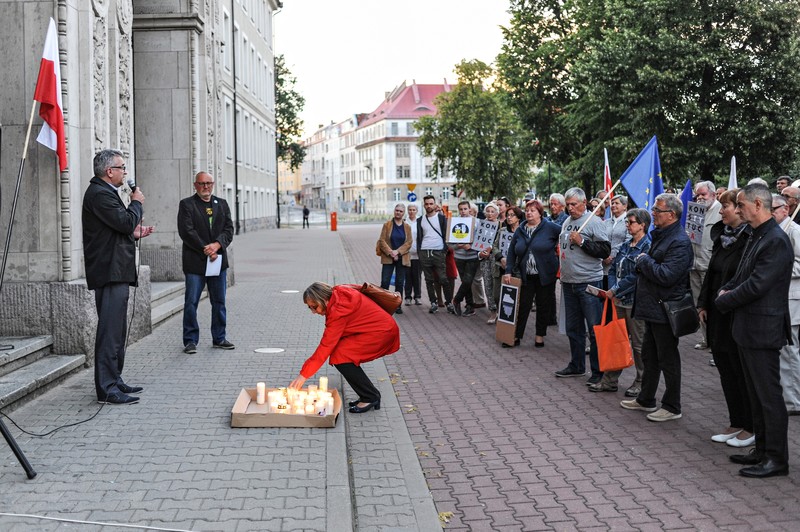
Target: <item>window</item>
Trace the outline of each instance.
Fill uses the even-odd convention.
[[[231,62],[233,42],[232,41],[231,34],[232,28],[229,14],[223,8],[223,39],[224,39],[222,51],[223,55],[223,65],[226,71],[231,72]]]
[[[237,158],[237,164],[242,164],[242,152],[238,148],[240,142],[242,138],[242,130],[243,126],[241,109],[237,108],[235,112],[236,114],[236,138],[234,143],[235,145],[234,147],[236,152]]]
[[[392,122],[391,125],[391,135],[393,136],[397,136],[398,134],[398,123],[396,122]]]
[[[433,191],[432,187],[426,187],[425,190],[425,195],[428,196],[433,195]]]
[[[229,99],[225,98],[225,154],[226,160],[231,161],[233,160],[233,139],[234,135],[233,126],[233,118],[232,103]]]
[[[396,168],[396,175],[397,179],[406,179],[410,178],[410,166],[406,165],[398,165]]]
[[[450,188],[448,187],[444,187],[442,190],[442,199],[445,201],[449,200],[450,196]]]
[[[394,188],[393,191],[393,200],[397,202],[399,202],[401,199],[401,192],[399,188]]]
[[[400,143],[396,145],[396,158],[408,158],[410,152],[408,143]]]
[[[425,176],[426,178],[430,178],[434,177],[432,173],[432,167],[430,164],[426,164],[428,165],[425,165]]]
[[[234,32],[233,41],[231,44],[232,49],[232,53],[234,53],[234,67],[237,80],[241,78],[241,51],[240,40],[241,36],[238,25],[234,25]],[[233,46],[237,47],[238,53],[233,50]]]
[[[415,130],[412,122],[408,122],[407,124],[406,122],[406,133],[408,136],[412,136],[415,134]]]

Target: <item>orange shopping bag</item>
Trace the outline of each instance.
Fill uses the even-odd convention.
[[[626,326],[625,320],[617,317],[616,307],[610,300],[606,298],[604,306],[601,324],[593,327],[595,334],[598,353],[599,369],[604,372],[624,369],[634,364],[631,347]],[[612,313],[611,320],[608,322],[608,305],[611,305]]]

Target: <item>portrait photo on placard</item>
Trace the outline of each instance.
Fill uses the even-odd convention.
[[[497,321],[515,325],[516,317],[516,307],[518,299],[519,288],[511,285],[502,284],[501,286],[500,299],[498,309]]]

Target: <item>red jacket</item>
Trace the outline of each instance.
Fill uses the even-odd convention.
[[[315,374],[328,358],[331,365],[350,363],[358,365],[397,351],[400,346],[399,329],[393,317],[362,293],[346,286],[335,286],[330,300],[327,305],[325,331],[316,350],[304,364],[300,372],[303,377],[309,378]]]

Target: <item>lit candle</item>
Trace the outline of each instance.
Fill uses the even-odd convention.
[[[319,390],[325,392],[327,392],[328,388],[328,377],[326,376],[321,376],[319,380]]]
[[[277,412],[280,414],[287,414],[289,413],[288,406],[289,405],[283,404],[278,404],[277,408]]]
[[[256,399],[257,404],[261,405],[265,404],[266,400],[266,388],[264,382],[258,382],[257,385],[257,401]]]
[[[271,401],[269,404],[269,412],[272,413],[277,413],[279,412],[278,408],[280,404],[276,401]]]
[[[331,397],[327,399],[326,404],[326,409],[327,415],[333,414],[334,412],[334,405],[335,403],[333,397]]]
[[[305,407],[305,414],[314,414],[315,410],[315,408],[313,404],[307,404]]]
[[[308,388],[308,393],[316,393],[318,390],[318,386],[316,385],[309,385]]]

